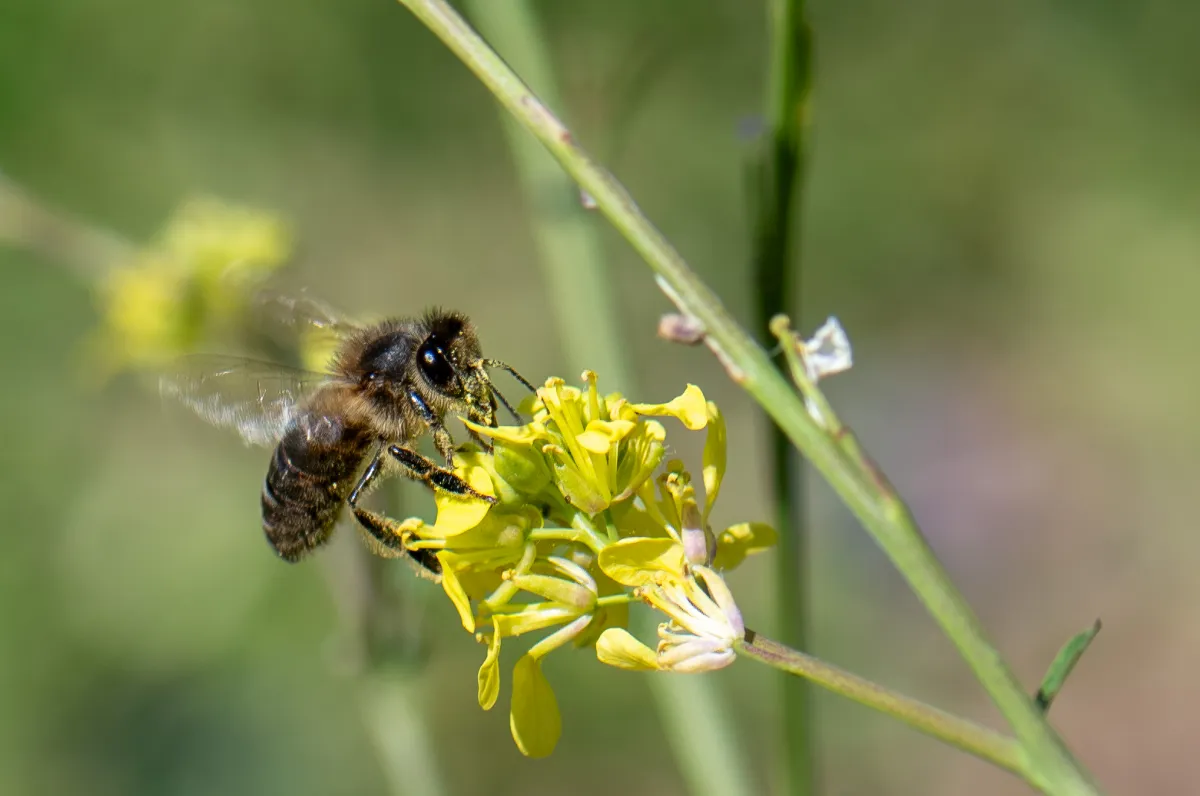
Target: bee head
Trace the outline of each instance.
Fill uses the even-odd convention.
[[[433,310],[424,319],[428,332],[416,352],[415,365],[420,377],[429,388],[447,401],[447,409],[462,410],[473,423],[490,426],[496,426],[496,404],[490,381],[482,366],[483,362],[479,340],[474,327],[466,317],[457,313]]]

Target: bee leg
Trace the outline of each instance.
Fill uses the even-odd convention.
[[[376,554],[386,558],[398,558],[406,555],[419,566],[433,575],[440,575],[442,571],[441,565],[436,556],[436,551],[428,549],[410,549],[404,546],[400,530],[400,523],[380,514],[358,506],[351,506],[356,518],[377,545],[367,545],[373,547]]]
[[[368,489],[380,474],[382,463],[382,450],[376,452],[368,466],[363,472],[348,498],[347,503],[353,507],[357,505],[359,499],[362,493]]]
[[[421,396],[414,391],[410,391],[409,397],[420,414],[423,420],[430,429],[435,446],[449,465],[453,465],[454,442],[450,434],[441,421],[433,412]],[[417,476],[424,480],[423,476]]]
[[[408,555],[421,567],[436,575],[441,574],[441,566],[434,551],[422,549],[412,550],[404,546],[399,522],[357,505],[359,499],[380,474],[383,453],[379,450],[365,470],[348,498],[347,502],[359,523],[379,545],[375,552],[385,557],[393,558]]]
[[[378,451],[360,477],[347,499],[347,503],[358,521],[371,535],[378,542],[386,549],[398,553],[407,553],[398,530],[400,524],[358,505],[360,498],[380,474],[382,463],[382,451]]]
[[[407,448],[392,444],[387,450],[405,469],[407,474],[414,478],[425,482],[434,488],[457,495],[474,497],[493,504],[497,502],[496,498],[477,491],[455,473],[439,466],[429,459]]]

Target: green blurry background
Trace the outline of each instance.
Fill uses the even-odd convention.
[[[1200,64],[1194,54],[1200,7],[1177,0],[1015,0],[1003,4],[865,0],[811,4],[818,46],[814,144],[804,223],[805,329],[836,313],[852,334],[857,366],[828,385],[832,399],[888,471],[989,630],[1032,690],[1060,642],[1101,615],[1106,627],[1054,707],[1055,722],[1111,793],[1180,794],[1195,788],[1200,718],[1196,482],[1200,470],[1195,298],[1200,290]],[[92,391],[76,377],[82,341],[97,320],[90,288],[48,255],[0,247],[0,507],[0,794],[366,794],[386,791],[352,688],[337,666],[337,618],[318,561],[289,568],[270,555],[258,529],[258,492],[267,456],[170,408],[133,378]],[[1,0],[0,5],[0,170],[51,204],[138,241],[150,237],[181,198],[199,191],[275,210],[293,221],[301,251],[282,279],[357,313],[411,313],[437,301],[467,310],[483,328],[486,348],[537,381],[563,369],[523,203],[492,100],[432,36],[389,0]],[[566,99],[562,114],[741,318],[749,318],[746,168],[763,92],[765,11],[743,0],[563,0],[539,4]],[[601,667],[590,653],[554,655],[547,665],[564,713],[564,738],[552,759],[528,762],[512,746],[503,705],[487,715],[475,703],[475,670],[483,654],[430,585],[431,644],[421,692],[443,776],[454,793],[684,793],[642,677]],[[822,486],[813,486],[816,652],[851,669],[989,722],[997,719],[968,673],[876,549]],[[634,254],[597,216],[644,400],[665,400],[695,381],[730,415],[731,469],[715,523],[768,518],[761,421],[707,353],[655,340],[654,322],[669,307]],[[823,794],[1027,793],[1018,781],[849,703],[822,696],[817,707]],[[774,683],[767,670],[745,661],[716,675],[764,791],[774,781]],[[755,559],[731,579],[750,623],[769,629],[769,560]]]

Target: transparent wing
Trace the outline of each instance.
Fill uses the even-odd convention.
[[[327,333],[336,337],[343,337],[359,329],[360,325],[323,303],[305,295],[290,295],[270,290],[262,290],[255,295],[253,302],[255,314],[268,325],[287,332],[294,338],[316,331]]]
[[[273,363],[233,356],[195,355],[181,358],[174,367],[160,377],[160,393],[179,401],[206,421],[216,426],[235,430],[246,443],[270,447],[278,442],[302,401],[328,379],[327,375],[288,367]]]

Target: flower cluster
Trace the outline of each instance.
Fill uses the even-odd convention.
[[[201,198],[188,201],[177,211],[154,243],[140,251],[133,261],[116,266],[107,275],[100,289],[102,325],[91,341],[92,358],[106,374],[124,368],[154,367],[194,349],[205,337],[238,321],[253,290],[290,257],[291,239],[280,220],[251,209],[227,205],[213,199]]]
[[[412,518],[400,526],[407,548],[433,550],[442,568],[441,585],[456,608],[465,629],[488,647],[478,678],[478,703],[487,710],[497,702],[501,681],[500,654],[504,639],[550,630],[519,658],[512,672],[510,727],[520,751],[534,757],[551,753],[562,729],[554,693],[542,672],[541,659],[562,646],[594,647],[599,660],[621,668],[681,672],[707,671],[729,665],[744,631],[740,613],[719,572],[774,544],[775,530],[759,523],[740,523],[714,535],[708,521],[720,488],[726,461],[725,423],[719,411],[694,385],[666,404],[634,404],[618,394],[600,395],[594,374],[588,372],[583,390],[552,378],[521,406],[533,419],[523,426],[491,428],[467,424],[493,445],[490,453],[464,447],[456,459],[458,473],[480,492],[499,498],[497,505],[439,494],[437,520],[431,526]],[[689,430],[707,430],[702,463],[703,505],[698,502],[690,475],[679,461],[664,463],[666,428],[654,417],[675,417]],[[627,632],[629,602],[641,600],[666,615],[654,650]]]

